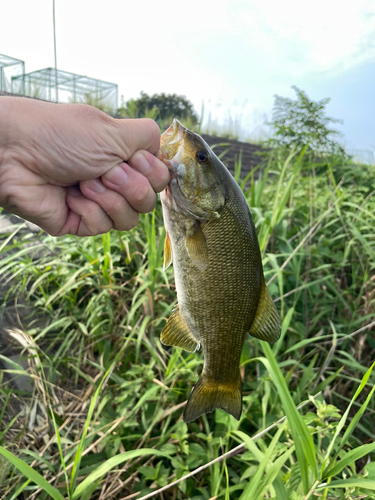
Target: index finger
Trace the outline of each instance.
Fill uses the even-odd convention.
[[[118,119],[115,121],[118,132],[117,140],[119,145],[125,154],[124,159],[129,159],[137,150],[146,150],[153,154],[157,152],[160,148],[160,137],[161,135],[160,128],[154,120],[147,118],[141,118],[139,119]]]

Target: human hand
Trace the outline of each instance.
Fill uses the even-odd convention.
[[[115,120],[92,106],[77,104],[54,104],[24,98],[0,97],[0,206],[13,213],[33,222],[52,235],[74,234],[80,236],[88,236],[106,232],[113,228],[120,230],[129,230],[137,224],[140,213],[146,213],[154,208],[157,198],[156,193],[162,191],[170,179],[168,168],[152,154],[159,150],[160,130],[156,123],[150,119]]]

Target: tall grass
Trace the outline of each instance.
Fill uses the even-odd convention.
[[[263,258],[266,278],[282,319],[282,337],[273,347],[248,337],[240,360],[243,380],[243,413],[240,422],[219,409],[187,425],[181,419],[182,409],[202,367],[202,355],[160,346],[159,334],[176,301],[172,269],[162,272],[163,226],[159,204],[153,213],[142,216],[140,224],[132,231],[82,239],[73,237],[51,238],[5,239],[0,269],[0,278],[14,282],[8,302],[23,294],[34,305],[36,313],[48,317],[47,327],[29,325],[27,333],[38,348],[39,363],[30,371],[16,365],[4,371],[4,375],[28,374],[43,383],[44,427],[30,430],[33,402],[12,391],[5,377],[0,384],[1,411],[0,464],[3,468],[1,491],[5,499],[28,498],[108,499],[112,498],[217,499],[283,499],[375,498],[374,392],[374,367],[375,256],[375,176],[372,167],[306,165],[303,153],[269,157],[256,181],[251,172],[246,180],[238,178],[252,210]],[[23,412],[18,416],[16,401],[23,401]]]

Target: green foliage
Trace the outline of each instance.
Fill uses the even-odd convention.
[[[151,96],[141,90],[139,98],[129,100],[125,102],[122,95],[122,104],[120,110],[120,115],[132,118],[149,117],[155,119],[165,128],[170,125],[171,119],[176,118],[194,125],[198,124],[198,116],[192,104],[185,96],[174,94],[155,94]]]
[[[6,500],[36,493],[35,498],[66,498],[79,500],[124,497],[138,493],[138,498],[159,498],[158,490],[176,481],[166,492],[164,498],[204,500],[214,497],[227,500],[262,499],[375,498],[374,394],[375,238],[375,174],[372,166],[349,167],[344,163],[316,172],[311,168],[300,174],[307,151],[272,154],[256,180],[253,172],[240,183],[250,205],[258,232],[266,278],[282,318],[282,336],[273,347],[248,337],[240,360],[243,379],[243,414],[239,422],[219,409],[187,425],[181,419],[182,408],[202,369],[202,354],[162,347],[158,336],[176,301],[172,268],[162,271],[164,231],[159,203],[152,214],[143,215],[137,228],[127,233],[114,232],[91,238],[33,236],[19,237],[17,230],[3,238],[1,245],[0,279],[14,281],[7,298],[27,296],[38,314],[44,313],[48,321],[42,326],[33,319],[26,332],[38,346],[38,354],[43,372],[31,373],[39,381],[46,374],[43,388],[48,411],[42,433],[30,424],[36,412],[26,398],[21,414],[14,391],[0,378],[0,491]],[[202,470],[191,477],[184,477],[199,466]],[[233,448],[240,443],[242,453],[232,454]],[[11,370],[21,372],[16,362]]]
[[[87,92],[84,95],[74,99],[70,97],[69,102],[72,103],[78,103],[87,104],[97,108],[102,111],[110,114],[114,113],[113,107],[108,104],[106,97],[101,96],[96,93]]]
[[[241,120],[241,116],[232,117],[230,110],[228,110],[224,119],[224,121],[219,123],[219,121],[212,118],[212,114],[213,113],[209,112],[207,121],[204,126],[202,130],[203,133],[223,138],[239,140],[240,136],[242,133]],[[249,139],[249,142],[263,142],[261,141],[253,141]]]
[[[267,123],[273,130],[273,136],[265,144],[275,148],[282,148],[286,149],[295,148],[299,151],[306,147],[307,157],[328,157],[338,156],[344,158],[347,156],[344,149],[341,144],[334,140],[332,136],[337,136],[341,133],[329,127],[331,123],[342,123],[342,120],[327,117],[325,113],[325,108],[331,98],[326,98],[316,102],[311,100],[304,91],[300,89],[296,86],[292,86],[298,96],[296,100],[275,95],[273,111],[273,118],[272,122]]]

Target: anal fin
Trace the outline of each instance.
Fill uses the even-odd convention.
[[[260,298],[256,314],[248,334],[254,337],[267,342],[272,343],[276,342],[280,336],[281,330],[281,324],[279,315],[275,305],[270,295],[267,287],[263,280]]]
[[[189,352],[194,352],[200,348],[200,343],[191,331],[184,318],[180,313],[178,305],[177,305],[162,331],[160,339],[163,345],[179,347]]]

